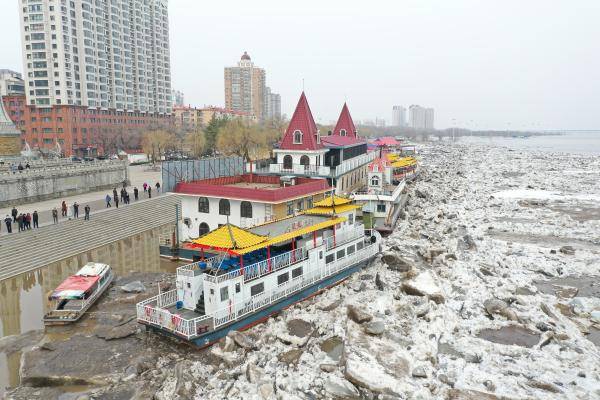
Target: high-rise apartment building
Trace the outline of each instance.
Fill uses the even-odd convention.
[[[171,114],[171,85],[168,14],[168,0],[20,0],[21,31],[27,104],[45,107],[57,105],[78,105],[92,108],[113,109],[120,111],[166,114]]]
[[[11,70],[5,69],[0,69],[0,96],[15,95],[24,95],[25,91],[24,82],[20,73]]]
[[[409,108],[409,118],[410,126],[415,129],[434,130],[434,109],[422,107],[418,105],[411,105]]]
[[[244,52],[236,67],[226,67],[224,71],[225,95],[225,108],[252,114],[261,121],[267,118],[267,112],[265,104],[266,84],[266,73],[264,69],[255,66],[247,52]]]
[[[168,0],[18,0],[19,6],[24,69],[25,96],[22,100],[14,96],[4,100],[14,121],[22,132],[22,139],[33,148],[55,148],[58,144],[65,155],[103,152],[104,143],[111,143],[115,136],[125,137],[134,132],[140,132],[148,125],[170,123],[172,106],[168,13]]]
[[[406,108],[402,106],[396,105],[397,106],[393,106],[392,117],[392,126],[399,127],[405,127],[406,125]]]
[[[272,93],[270,88],[266,86],[265,101],[265,118],[267,119],[276,120],[281,118],[281,99],[280,95],[276,93]]]

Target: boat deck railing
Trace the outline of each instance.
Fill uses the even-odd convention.
[[[321,280],[334,275],[346,268],[374,256],[379,250],[379,240],[375,244],[365,240],[365,245],[362,250],[343,256],[308,274],[301,275],[277,286],[273,289],[256,295],[247,300],[232,304],[222,308],[213,313],[188,320],[176,313],[172,313],[166,308],[173,306],[177,300],[175,290],[155,296],[137,304],[136,309],[138,322],[156,326],[189,340],[199,336],[208,330],[215,329],[252,313],[259,309],[274,303]],[[375,230],[372,235],[380,235]]]
[[[356,224],[355,228],[347,231],[343,233],[336,234],[335,238],[332,236],[325,239],[324,241],[326,245],[326,250],[329,250],[333,248],[343,244],[349,241],[354,240],[360,237],[365,235],[365,230],[363,224]]]

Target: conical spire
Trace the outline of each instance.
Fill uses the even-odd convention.
[[[346,103],[344,103],[342,110],[335,127],[332,135],[342,136],[346,136],[356,138],[357,136],[357,132],[351,116],[348,108]],[[341,134],[345,131],[345,135]]]
[[[316,150],[323,147],[317,138],[318,130],[314,120],[304,92],[302,92],[296,108],[284,135],[280,143],[280,149],[287,150]]]

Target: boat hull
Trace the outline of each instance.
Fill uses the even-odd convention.
[[[218,328],[195,339],[187,340],[177,335],[153,325],[146,325],[146,330],[183,340],[196,346],[202,348],[210,346],[222,338],[226,336],[229,331],[234,330],[243,331],[263,322],[273,315],[288,307],[318,294],[344,281],[351,275],[366,266],[374,257],[374,256],[342,270],[338,273],[309,286],[294,294],[262,309],[253,314],[231,323]]]
[[[95,299],[88,304],[80,310],[76,311],[73,311],[76,315],[70,318],[62,318],[47,316],[49,315],[44,316],[43,321],[45,326],[54,326],[65,325],[70,324],[76,322],[83,317],[84,314],[95,304],[111,285],[114,278],[114,273],[111,272],[111,274],[107,282],[98,291],[95,295]]]

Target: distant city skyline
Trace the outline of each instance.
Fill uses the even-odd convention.
[[[253,5],[235,0],[231,3],[201,3],[190,0],[170,0],[169,7],[172,87],[185,93],[186,104],[224,104],[222,69],[240,56],[240,51],[247,50],[269,73],[269,86],[282,96],[281,112],[290,116],[297,98],[303,87],[311,99],[316,122],[325,123],[336,118],[339,106],[346,100],[359,121],[383,116],[391,124],[390,108],[396,104],[426,104],[436,110],[436,128],[441,129],[456,125],[474,129],[600,129],[600,115],[596,110],[600,100],[600,57],[597,52],[597,39],[600,35],[600,27],[594,19],[600,12],[600,3],[593,1],[549,4],[540,0],[473,3],[469,0],[418,2],[377,3],[367,10],[359,3],[334,0],[325,3],[309,0],[297,11],[284,3],[267,0]],[[23,72],[19,26],[19,2],[3,5],[0,21],[0,34],[4,39],[1,67]],[[361,26],[361,30],[337,29],[341,26]],[[402,43],[401,48],[390,49],[390,43]],[[543,19],[538,13],[544,8]]]

